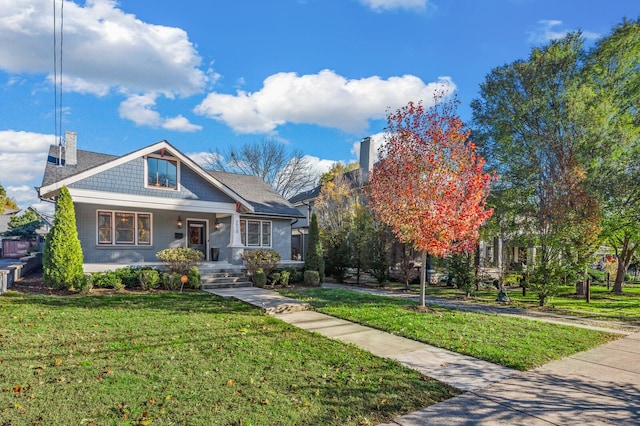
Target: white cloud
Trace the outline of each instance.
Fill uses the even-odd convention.
[[[21,208],[40,202],[34,187],[40,185],[46,162],[49,146],[54,143],[55,139],[53,135],[26,132],[22,131],[5,130],[0,132],[0,165],[0,183],[5,189],[9,197],[14,199]]]
[[[321,159],[318,157],[307,155],[306,154],[303,158],[307,161],[312,171],[320,175],[327,172],[336,164],[336,160]]]
[[[359,2],[377,12],[387,10],[399,9],[403,9],[421,11],[425,11],[427,7],[427,0],[361,0]]]
[[[171,131],[191,132],[201,130],[201,126],[190,123],[188,119],[181,115],[171,118],[164,118],[155,110],[157,95],[149,93],[141,95],[132,95],[120,104],[119,113],[121,118],[129,119],[139,125],[154,127],[161,127]]]
[[[153,109],[156,105],[156,100],[157,96],[152,94],[146,94],[142,95],[132,95],[120,104],[119,111],[120,117],[128,119],[139,125],[145,125],[155,127],[160,126],[162,122],[162,119],[159,113]]]
[[[199,68],[201,60],[187,34],[183,29],[146,23],[118,9],[116,0],[87,0],[83,7],[73,1],[65,0],[64,5],[63,63],[64,89],[103,95],[111,88],[122,88],[134,92],[156,92],[171,96],[177,94],[185,96],[201,92],[207,81],[207,76]],[[52,36],[53,14],[51,2],[47,0],[14,0],[2,2],[0,10],[0,68],[12,73],[39,73],[52,74]]]
[[[197,125],[190,123],[188,119],[181,115],[171,118],[166,119],[162,126],[164,128],[168,130],[178,131],[185,132],[192,132],[201,130],[202,126]]]
[[[348,132],[362,132],[366,130],[370,120],[380,119],[384,118],[386,110],[400,108],[410,101],[424,101],[425,105],[431,105],[435,91],[444,91],[447,95],[455,90],[455,85],[450,77],[440,77],[437,82],[425,83],[416,76],[408,75],[383,79],[377,76],[350,80],[330,70],[323,70],[316,74],[299,76],[295,73],[277,73],[265,79],[261,90],[253,93],[238,91],[236,95],[210,93],[194,111],[199,114],[224,122],[239,133],[268,133],[285,123],[310,124],[339,129]]]
[[[540,44],[559,39],[565,37],[568,33],[576,31],[572,29],[562,29],[563,22],[559,20],[542,20],[538,21],[538,27],[533,31],[528,32],[529,35],[528,40],[533,43]],[[586,39],[591,39],[591,40],[600,38],[599,34],[587,31],[582,31],[582,36]]]

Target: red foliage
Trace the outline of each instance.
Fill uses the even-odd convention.
[[[385,143],[380,150],[381,161],[375,164],[369,183],[371,205],[384,223],[390,226],[400,242],[413,243],[417,249],[441,257],[454,253],[473,250],[478,239],[480,226],[490,217],[493,211],[484,205],[489,192],[492,175],[484,172],[485,160],[477,154],[475,146],[469,139],[469,133],[456,113],[457,100],[443,100],[437,97],[435,106],[425,109],[421,103],[410,102],[407,106],[387,115],[388,127],[385,137]]]

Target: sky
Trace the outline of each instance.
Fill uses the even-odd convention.
[[[436,91],[459,97],[459,115],[468,123],[471,119],[470,101],[478,97],[480,85],[492,69],[527,57],[531,49],[580,29],[588,44],[596,42],[624,19],[640,17],[640,0],[179,0],[75,0],[0,0],[0,183],[21,208],[31,206],[50,212],[53,206],[39,202],[35,188],[41,184],[48,148],[63,131],[76,131],[79,149],[121,156],[164,139],[199,162],[209,152],[271,139],[302,152],[316,170],[325,171],[337,162],[357,162],[359,141],[368,135],[381,142],[387,113],[414,101],[429,105]]]

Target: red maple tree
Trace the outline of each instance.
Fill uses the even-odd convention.
[[[494,212],[485,205],[493,176],[483,170],[486,161],[476,152],[476,146],[469,140],[470,130],[466,129],[456,112],[459,101],[437,96],[435,106],[426,108],[420,103],[410,102],[407,106],[387,115],[388,127],[385,133],[385,142],[379,152],[380,161],[374,166],[369,183],[369,193],[371,206],[383,222],[390,226],[400,242],[412,244],[423,253],[423,266],[426,265],[427,253],[440,257],[475,249],[479,236],[479,228]],[[421,275],[421,305],[424,306],[425,267]]]

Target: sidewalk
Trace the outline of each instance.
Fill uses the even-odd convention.
[[[305,304],[264,289],[242,288],[209,291],[223,297],[233,297],[264,309],[284,321],[301,328],[356,345],[379,356],[394,359],[409,367],[468,392],[459,396],[398,418],[383,426],[456,425],[561,425],[608,424],[633,425],[640,424],[640,334],[633,334],[618,340],[523,373],[484,361],[438,348],[316,312],[306,310]]]

